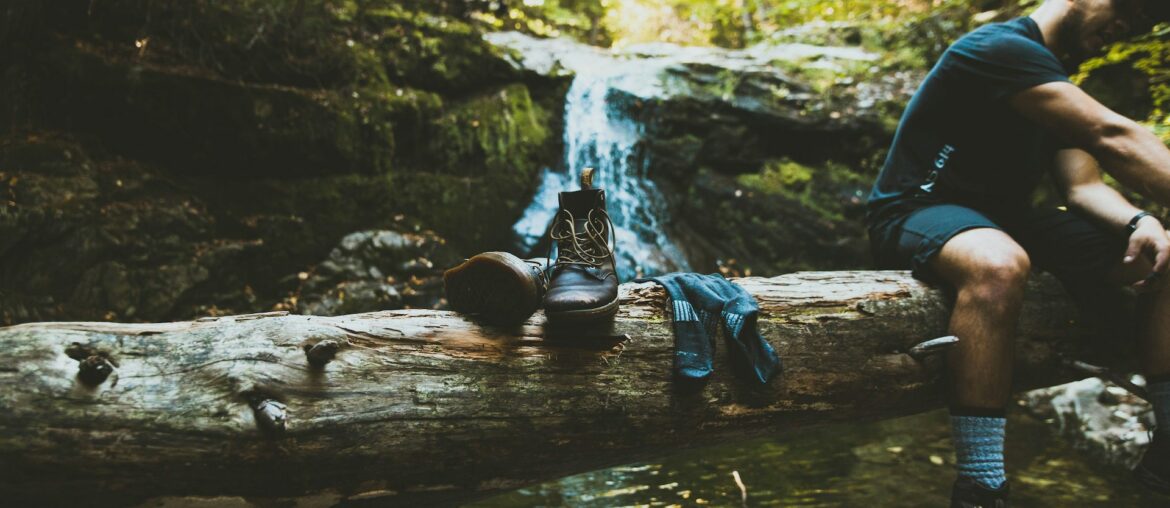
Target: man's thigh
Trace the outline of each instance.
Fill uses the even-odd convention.
[[[953,204],[932,204],[923,206],[903,215],[877,224],[869,230],[875,258],[881,269],[910,269],[916,278],[933,283],[945,283],[944,279],[932,266],[931,261],[936,258],[944,245],[955,236],[969,230],[980,228],[1005,229],[987,215],[971,208]]]
[[[1055,208],[1032,209],[1017,220],[1011,220],[1007,225],[1008,232],[1027,252],[1035,268],[1052,273],[1068,286],[1091,286],[1116,285],[1112,276],[1119,265],[1126,249],[1127,239],[1119,232],[1111,231],[1077,212]]]
[[[1121,336],[1131,333],[1131,299],[1127,297],[1117,279],[1117,272],[1126,249],[1128,239],[1120,232],[1112,231],[1074,211],[1051,208],[1033,210],[1011,225],[1010,232],[1026,250],[1036,269],[1049,272],[1058,278],[1082,311],[1082,318],[1115,336]]]

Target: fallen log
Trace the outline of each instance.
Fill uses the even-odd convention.
[[[334,317],[264,314],[161,324],[33,323],[0,329],[0,492],[7,501],[64,502],[82,495],[91,504],[119,504],[161,495],[295,496],[325,490],[353,499],[374,499],[380,504],[451,503],[569,474],[664,453],[677,448],[831,422],[901,416],[941,406],[939,357],[915,360],[907,352],[916,343],[945,334],[949,299],[901,272],[806,272],[771,278],[737,279],[760,302],[762,331],[784,360],[785,372],[765,388],[735,374],[720,343],[714,377],[703,386],[684,386],[671,381],[672,337],[663,292],[653,284],[624,284],[621,291],[622,306],[612,330],[546,333],[540,314],[514,329],[485,326],[447,311],[406,310]],[[1056,281],[1038,276],[1029,289],[1020,330],[1017,383],[1021,389],[1071,380],[1058,355],[1078,353],[1085,331]]]

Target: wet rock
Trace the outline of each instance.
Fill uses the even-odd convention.
[[[1153,428],[1154,418],[1149,404],[1117,386],[1096,378],[1090,378],[1075,382],[1027,392],[1020,402],[1033,415],[1049,423],[1063,436],[1070,440],[1076,448],[1086,452],[1100,462],[1130,468],[1139,461],[1144,450],[1149,445],[1149,433]],[[1135,376],[1135,384],[1140,380],[1140,376]]]
[[[417,233],[383,230],[355,232],[345,236],[337,247],[312,272],[303,274],[304,280],[295,299],[296,308],[301,313],[317,315],[335,315],[396,309],[405,307],[432,308],[439,306],[442,295],[441,271],[454,265],[459,259],[452,248],[430,230]]]
[[[68,136],[57,133],[15,134],[0,139],[0,191],[7,195],[0,206],[0,254],[5,260],[0,277],[0,310],[4,324],[24,321],[63,319],[124,319],[161,320],[171,317],[183,300],[233,261],[242,250],[240,241],[217,239],[214,233],[216,220],[197,196],[176,188],[173,183],[148,166],[115,159],[92,159],[82,145]]]

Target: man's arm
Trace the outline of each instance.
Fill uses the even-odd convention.
[[[1124,185],[1164,205],[1170,206],[1170,152],[1157,136],[1131,120],[1108,109],[1074,85],[1066,82],[1051,82],[1021,91],[1010,97],[1011,106],[1027,118],[1036,122],[1096,158],[1108,172]]]
[[[1057,185],[1066,197],[1069,206],[1082,211],[1098,219],[1115,231],[1123,231],[1128,223],[1140,210],[1102,180],[1100,169],[1095,159],[1088,153],[1079,149],[1064,149],[1057,153],[1054,177]]]
[[[1101,172],[1096,160],[1088,153],[1079,149],[1066,149],[1058,152],[1056,157],[1055,178],[1057,185],[1066,196],[1069,206],[1097,218],[1116,231],[1124,231],[1130,220],[1141,211],[1101,179]],[[1170,263],[1170,237],[1156,218],[1148,216],[1138,220],[1137,229],[1129,236],[1129,244],[1123,262],[1129,264],[1140,255],[1146,254],[1153,262],[1153,272],[1162,273]],[[1145,285],[1147,281],[1141,281],[1137,287]]]

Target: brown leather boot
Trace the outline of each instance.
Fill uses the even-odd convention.
[[[612,317],[618,310],[618,282],[613,251],[612,225],[606,210],[604,190],[590,188],[591,170],[587,169],[582,175],[583,190],[559,193],[560,208],[549,231],[551,241],[557,245],[557,258],[550,271],[550,282],[544,301],[545,315],[551,323],[566,322],[573,323],[601,321]]]
[[[461,313],[477,315],[482,320],[493,324],[510,325],[521,323],[534,313],[543,299],[547,286],[545,271],[545,260],[524,260],[505,252],[486,252],[474,256],[459,265],[444,272],[444,283],[446,296],[451,309]]]

